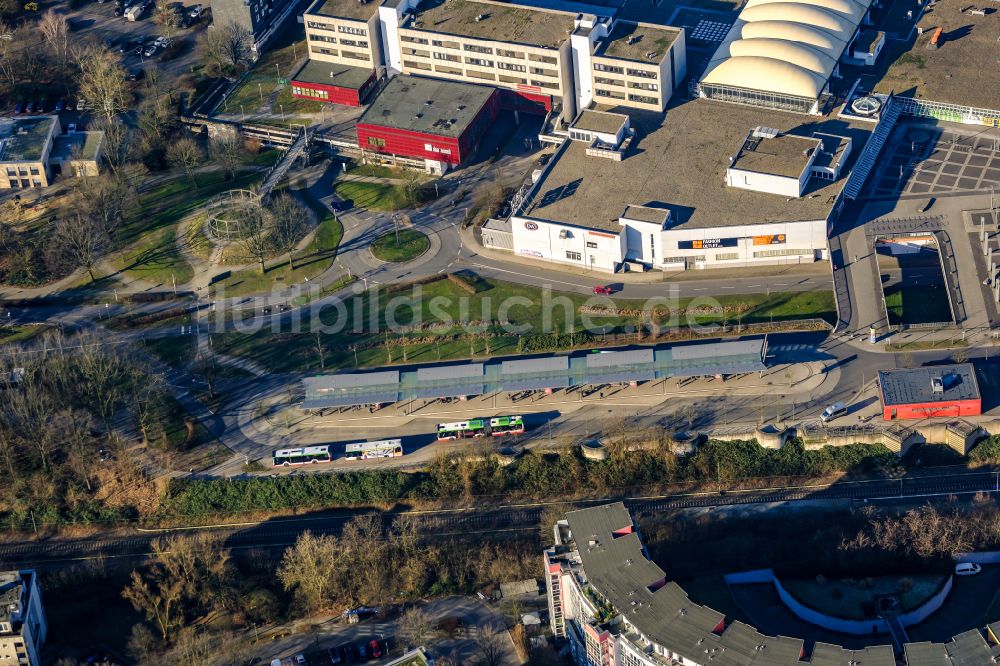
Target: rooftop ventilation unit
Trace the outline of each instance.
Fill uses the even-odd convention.
[[[931,377],[931,388],[932,392],[937,394],[939,393],[944,394],[945,384],[943,377]]]
[[[774,139],[781,133],[778,129],[760,126],[758,126],[753,131],[753,136],[759,138]]]

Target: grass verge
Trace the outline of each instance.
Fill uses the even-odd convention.
[[[396,263],[411,261],[426,252],[430,245],[429,238],[424,234],[412,229],[405,229],[398,232],[391,232],[376,239],[371,246],[372,253],[375,258],[385,262]]]
[[[398,362],[421,362],[561,350],[616,342],[612,334],[642,321],[645,302],[591,297],[573,293],[548,292],[533,286],[476,277],[464,281],[474,283],[474,295],[456,281],[445,279],[418,285],[403,285],[386,292],[370,292],[357,296],[362,301],[339,312],[333,308],[317,313],[326,331],[321,337],[325,369],[329,370],[354,367],[356,354],[358,367],[373,367]],[[661,341],[691,337],[681,329],[690,324],[736,323],[737,317],[722,310],[740,310],[743,324],[811,318],[829,319],[835,316],[832,292],[796,292],[719,297],[716,312],[683,313],[693,299],[683,299],[676,304],[677,326],[671,327]],[[320,369],[315,337],[306,332],[274,331],[269,329],[251,333],[232,332],[215,336],[215,349],[221,353],[246,357],[273,371],[284,372]],[[591,332],[584,333],[580,308],[593,303],[619,308],[588,316]],[[522,332],[511,334],[487,323],[504,319]],[[625,345],[643,340],[631,333]],[[379,322],[378,331],[371,329],[371,321]],[[308,330],[310,322],[303,322],[303,330]],[[390,314],[393,326],[386,325]]]

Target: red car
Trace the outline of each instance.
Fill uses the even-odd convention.
[[[593,290],[593,294],[605,295],[609,295],[613,293],[613,289],[609,286],[595,286]]]
[[[370,646],[372,657],[376,658],[380,658],[382,655],[382,651],[381,647],[379,643],[375,638],[370,641]]]

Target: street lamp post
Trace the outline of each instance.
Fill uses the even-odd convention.
[[[259,95],[261,103],[263,101],[262,94],[262,87],[260,82],[258,82]]]
[[[283,104],[279,104],[279,106],[281,113],[282,121],[284,124],[285,120],[285,117],[283,109]]]
[[[242,123],[246,121],[246,117],[244,107],[242,104],[240,106],[242,119]]]

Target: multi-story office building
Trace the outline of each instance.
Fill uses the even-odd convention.
[[[384,0],[380,3],[345,0],[319,0],[303,15],[311,59],[370,69],[392,75],[399,72],[490,85],[508,92],[501,99],[507,109],[548,111],[558,106],[567,122],[592,102],[615,106],[662,111],[686,73],[685,41],[683,29],[614,20],[614,8],[608,8],[609,17],[479,0]]]
[[[32,570],[0,572],[0,666],[33,666],[41,664],[40,656],[47,632],[47,623],[42,604],[36,573]]]

